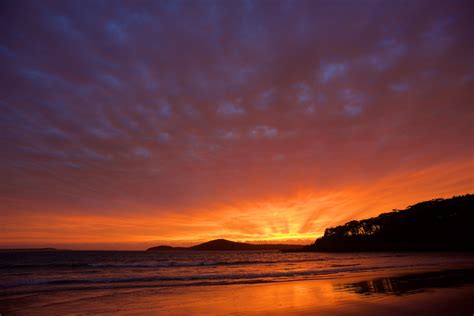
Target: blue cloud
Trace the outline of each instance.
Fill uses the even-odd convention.
[[[401,92],[405,92],[410,89],[411,85],[407,83],[403,83],[403,82],[401,83],[397,83],[391,84],[389,85],[389,89],[394,92],[401,93]]]
[[[160,143],[166,143],[170,141],[172,137],[168,132],[160,132],[157,138]]]
[[[320,77],[321,82],[326,83],[343,75],[347,71],[347,67],[345,63],[329,63],[327,64],[323,64],[321,68],[321,72]]]
[[[228,117],[239,116],[245,113],[245,109],[244,108],[233,103],[228,102],[222,103],[224,104],[219,105],[217,109],[217,113],[223,116]]]
[[[149,158],[150,156],[150,151],[143,147],[137,147],[133,149],[133,153],[136,157],[143,158]]]
[[[273,138],[277,136],[278,134],[278,130],[277,128],[265,125],[260,125],[250,129],[249,134],[250,138]]]

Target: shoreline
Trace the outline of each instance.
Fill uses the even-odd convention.
[[[342,273],[311,280],[285,281],[253,284],[236,284],[232,285],[147,288],[98,290],[88,291],[69,291],[28,295],[10,299],[0,299],[5,315],[25,315],[70,314],[81,315],[94,313],[121,315],[223,315],[230,314],[245,315],[249,314],[282,315],[286,314],[299,315],[334,315],[383,314],[387,316],[404,314],[457,315],[465,315],[474,313],[474,266],[469,269],[436,270],[432,268],[404,269],[389,269],[373,272]]]

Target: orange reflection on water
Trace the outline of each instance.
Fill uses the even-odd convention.
[[[48,293],[41,294],[35,297],[33,307],[24,308],[30,315],[65,314],[95,314],[100,313],[114,315],[300,315],[399,315],[419,313],[433,315],[461,315],[465,311],[474,308],[472,298],[474,287],[465,285],[474,285],[474,269],[459,269],[446,271],[418,272],[380,272],[380,277],[375,277],[374,272],[360,273],[352,276],[341,274],[325,279],[251,284],[149,288],[132,290],[128,289],[114,289],[113,293],[108,289],[95,291],[63,292],[56,292],[53,296]]]

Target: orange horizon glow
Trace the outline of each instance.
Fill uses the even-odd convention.
[[[310,244],[324,233],[325,228],[336,226],[355,219],[359,220],[397,209],[402,209],[415,203],[434,198],[447,198],[474,192],[473,183],[474,162],[470,161],[466,163],[439,166],[409,173],[385,177],[371,185],[365,184],[320,192],[300,191],[290,196],[283,196],[250,201],[232,203],[232,206],[214,206],[209,209],[186,210],[184,214],[163,216],[154,216],[153,211],[147,210],[148,215],[134,216],[122,216],[119,220],[107,215],[68,215],[46,212],[39,216],[24,215],[4,219],[5,228],[0,234],[2,241],[0,248],[41,247],[55,247],[71,249],[122,249],[141,250],[155,245],[189,246],[214,239],[223,238],[235,241],[258,243]],[[20,236],[16,231],[21,229],[24,233]],[[402,180],[405,184],[400,187]]]

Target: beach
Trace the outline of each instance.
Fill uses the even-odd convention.
[[[374,280],[365,275],[343,276],[320,280],[215,286],[193,286],[184,288],[168,288],[135,290],[97,291],[88,294],[72,292],[20,298],[8,302],[6,315],[86,315],[97,314],[120,315],[289,315],[441,315],[471,315],[474,310],[474,288],[473,284],[456,287],[443,287],[433,288],[420,286],[411,292],[398,293],[392,292],[368,293],[357,293],[350,288],[343,286],[364,282],[368,284]],[[386,272],[379,276],[379,280],[387,281],[389,277],[404,276],[401,272],[389,276]],[[439,277],[444,274],[440,272],[432,277]]]
[[[13,286],[2,281],[4,291],[0,298],[0,312],[4,315],[89,315],[94,314],[117,315],[313,315],[472,315],[474,308],[474,263],[472,255],[464,254],[298,254],[297,256],[277,253],[230,253],[208,254],[198,253],[192,260],[204,255],[221,259],[228,256],[229,261],[214,261],[193,266],[189,261],[179,267],[178,254],[147,254],[146,268],[136,262],[129,262],[125,268],[122,263],[110,270],[110,264],[95,264],[95,274],[102,273],[95,279],[91,279],[92,271],[88,272],[90,282],[81,281],[71,282],[65,271],[53,273],[56,277],[55,281],[27,285]],[[170,277],[149,281],[135,277],[133,282],[128,282],[131,273],[143,273],[144,268],[148,274],[164,273]],[[148,259],[164,257],[173,257],[174,267],[169,267],[160,260],[162,267],[149,267],[154,263]],[[113,274],[116,281],[117,269],[126,275],[118,283],[103,276]],[[255,258],[259,257],[262,263],[254,261],[235,261],[237,256]],[[44,278],[48,267],[42,266],[33,269]],[[315,273],[315,263],[323,270],[328,266],[333,267],[325,273]],[[76,275],[84,276],[85,270],[76,266],[72,269]],[[10,267],[10,272],[16,269],[18,275],[26,273],[25,268]],[[293,270],[286,274],[269,272],[284,270],[291,266]],[[248,269],[258,269],[263,272],[257,276],[250,273]],[[194,271],[194,277],[171,277],[190,273]],[[216,271],[211,279],[210,269]],[[234,274],[228,275],[230,266]],[[346,260],[352,260],[352,265],[347,264]]]

